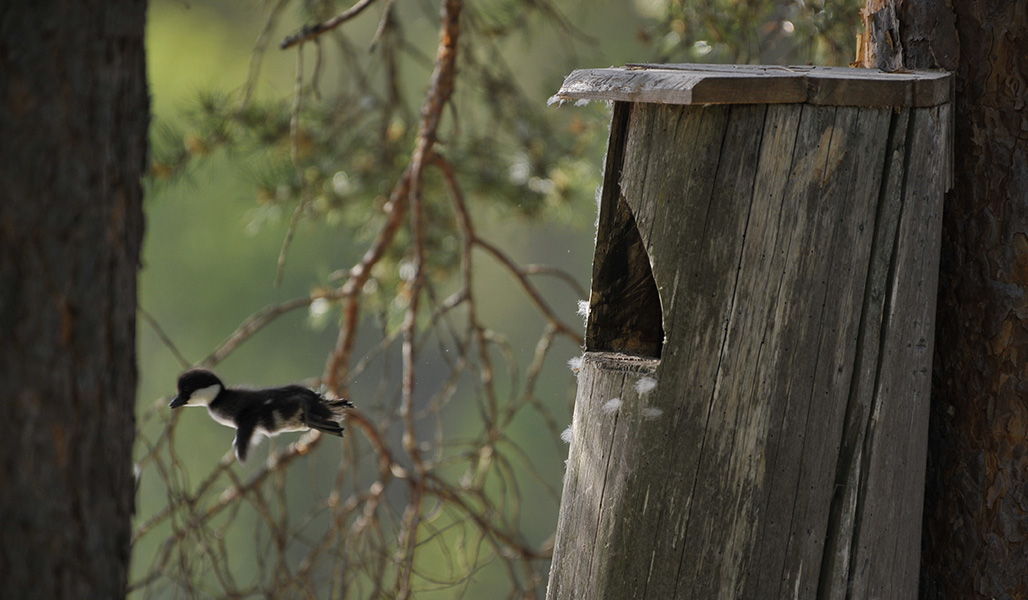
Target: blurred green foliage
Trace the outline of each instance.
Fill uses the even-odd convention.
[[[139,301],[147,319],[140,321],[140,482],[133,564],[134,597],[178,597],[198,588],[206,598],[224,595],[229,588],[268,590],[277,565],[261,563],[271,552],[274,529],[259,506],[236,508],[215,518],[211,529],[189,524],[198,511],[261,470],[260,461],[291,440],[266,442],[248,465],[215,470],[233,435],[201,413],[170,415],[164,407],[178,371],[204,358],[241,323],[263,307],[337,287],[384,224],[388,196],[410,159],[438,36],[439,4],[428,0],[382,2],[316,42],[283,52],[275,47],[282,37],[344,10],[349,5],[324,0],[248,2],[151,1],[147,48],[153,98],[152,167],[147,189],[148,228]],[[850,0],[811,3],[764,0],[637,0],[633,2],[491,0],[467,3],[464,11],[455,95],[444,115],[438,141],[462,188],[480,235],[522,264],[552,264],[588,286],[596,206],[609,116],[603,104],[557,110],[546,102],[572,68],[654,61],[692,61],[845,64],[851,57],[859,4]],[[494,375],[500,410],[485,398],[482,376],[457,367],[462,313],[424,332],[419,356],[418,403],[436,408],[424,426],[439,430],[439,478],[457,482],[477,480],[484,493],[466,500],[533,548],[544,548],[555,527],[565,448],[556,435],[569,422],[575,382],[564,361],[582,351],[566,339],[556,339],[535,380],[525,382],[546,322],[495,260],[475,254],[476,319],[489,325],[488,357],[504,368]],[[382,426],[385,438],[400,448],[403,430],[396,415],[401,361],[395,336],[408,306],[412,255],[406,227],[364,285],[356,368],[345,384],[350,397]],[[515,575],[463,512],[446,505],[424,507],[429,526],[422,534],[444,551],[421,552],[416,571],[420,598],[503,597],[549,569],[544,560]],[[337,338],[341,304],[331,299],[282,316],[233,352],[217,369],[226,381],[266,385],[319,378]],[[333,524],[326,500],[349,489],[357,496],[374,483],[373,471],[346,470],[346,486],[331,483],[341,471],[339,449],[324,444],[278,480],[283,494],[269,512],[296,523],[295,541],[303,549]],[[424,181],[426,271],[435,308],[460,285],[461,238],[444,179],[430,170]],[[557,278],[532,279],[559,319],[574,324],[578,291]],[[342,449],[355,464],[372,459],[366,442],[351,428]],[[377,559],[371,547],[345,547],[356,567]],[[274,285],[284,240],[292,234],[280,285]],[[207,477],[216,482],[207,496],[198,491]],[[401,508],[408,499],[397,491],[389,500]],[[285,554],[300,564],[302,554],[291,545]],[[189,511],[162,512],[187,503]]]
[[[637,60],[726,62],[845,61],[858,17],[855,0],[807,3],[758,0],[709,0],[700,2],[640,0],[654,18],[647,21],[625,9],[594,12],[635,24],[618,38],[595,38],[584,24],[563,15],[563,5],[507,0],[468,4],[462,36],[460,81],[444,144],[474,207],[493,208],[520,218],[569,218],[580,211],[575,204],[591,197],[597,181],[597,150],[604,145],[605,128],[596,113],[545,110],[528,88],[541,79],[556,88],[560,76],[577,64],[570,60],[531,64],[518,46],[548,46],[550,54],[562,56],[561,46],[582,47],[595,53]],[[431,43],[406,23],[424,21],[433,4],[398,4],[371,40],[367,40],[368,20],[359,20],[318,40],[313,51],[307,50],[299,94],[259,95],[257,69],[235,89],[225,86],[199,89],[175,126],[158,112],[152,172],[157,179],[173,178],[198,160],[224,148],[249,164],[257,203],[287,208],[262,214],[280,218],[300,205],[303,219],[343,227],[359,241],[378,229],[382,205],[406,165],[417,128],[418,91]],[[456,224],[431,199],[444,196],[438,179],[426,195],[433,226],[428,244],[434,274],[441,275],[457,265],[456,248],[445,243]],[[297,21],[324,21],[340,9],[333,1],[300,3]],[[383,292],[394,296],[398,281],[389,281]],[[273,49],[258,48],[257,65]],[[403,258],[391,255],[393,266]],[[558,37],[545,36],[547,27]]]
[[[647,3],[659,22],[647,31],[647,36],[656,50],[656,62],[693,62],[773,64],[811,64],[844,66],[855,58],[855,37],[860,21],[860,10],[865,3],[859,0],[770,1],[764,0],[656,0]]]

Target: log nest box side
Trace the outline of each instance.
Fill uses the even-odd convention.
[[[917,592],[921,520],[942,200],[951,180],[951,76],[943,72],[888,73],[845,68],[688,65],[636,65],[623,68],[574,71],[557,96],[613,101],[613,118],[605,169],[586,338],[548,594],[552,599],[696,598],[914,598]]]

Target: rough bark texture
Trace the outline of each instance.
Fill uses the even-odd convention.
[[[140,176],[145,166],[148,113],[143,38],[146,5],[143,0],[67,0],[60,2],[7,1],[0,5],[0,394],[4,414],[0,426],[0,598],[80,599],[125,597],[134,488],[131,455],[134,428],[136,279],[143,225]]]
[[[949,182],[951,107],[891,108],[801,104],[680,106],[631,102],[616,105],[601,205],[586,356],[580,373],[569,458],[548,593],[550,599],[709,598],[910,598],[916,595],[933,324],[942,197]],[[654,307],[642,278],[651,270],[666,337],[657,360],[622,354],[637,351],[637,338],[608,320],[643,326],[648,339],[655,329],[618,305],[617,297],[643,298],[639,313]],[[638,238],[624,231],[634,223]]]
[[[867,33],[863,38],[864,50],[860,53],[864,60],[864,67],[881,69],[889,72],[907,69],[935,69],[956,70],[960,47],[954,21],[954,14],[950,7],[950,0],[913,0],[905,2],[898,0],[868,0],[863,13],[864,22]]]
[[[955,132],[955,189],[946,197],[923,547],[922,594],[925,598],[1028,598],[1028,336],[1028,69],[1028,4],[1023,0],[953,0],[949,2],[931,2],[902,14],[919,18],[901,21],[904,44],[918,51],[908,51],[908,66],[924,66],[926,46],[938,61],[941,47],[958,56]],[[954,22],[959,45],[937,31],[935,24]]]

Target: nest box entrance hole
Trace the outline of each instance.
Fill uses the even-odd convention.
[[[589,316],[586,328],[586,351],[614,352],[659,359],[665,335],[660,299],[646,247],[629,204],[621,193],[621,181],[627,141],[631,103],[615,101],[601,193],[590,299]]]
[[[615,191],[606,192],[602,195],[593,270],[589,317],[586,330],[586,347],[587,351],[614,352],[653,358],[660,358],[664,337],[660,297],[653,275],[648,254],[628,203]],[[617,190],[619,186],[609,186]]]

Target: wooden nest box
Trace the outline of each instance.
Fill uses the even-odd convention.
[[[563,98],[613,101],[613,117],[604,175],[586,341],[548,593],[553,599],[697,598],[914,598],[917,594],[930,382],[942,201],[951,179],[952,77],[944,72],[889,73],[848,68],[691,65],[642,65],[573,72],[557,95]]]

